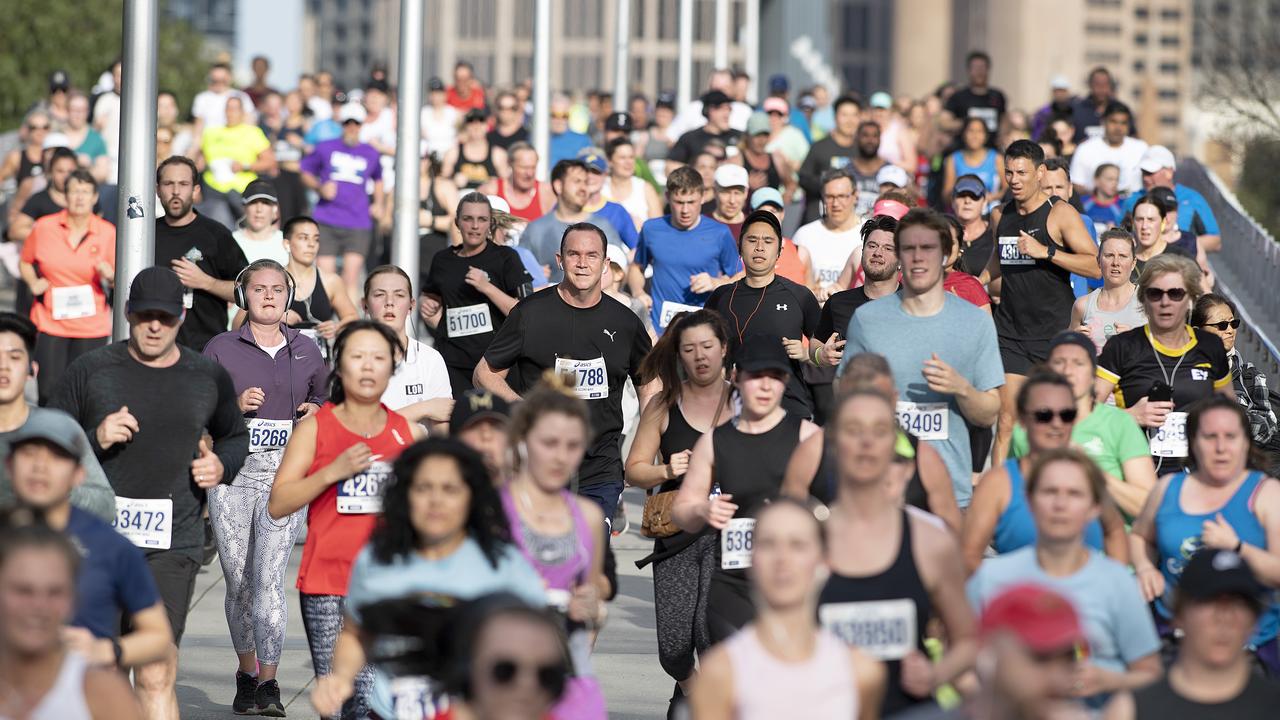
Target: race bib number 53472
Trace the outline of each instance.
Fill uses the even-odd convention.
[[[148,550],[168,550],[171,546],[173,503],[172,499],[136,499],[117,496],[116,501],[116,516],[112,526],[123,536],[136,546]]]

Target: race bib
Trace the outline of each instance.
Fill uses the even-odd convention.
[[[1034,265],[1036,260],[1020,251],[1018,245],[1019,236],[1001,236],[998,241],[999,243],[1000,259],[1001,265]]]
[[[721,556],[721,570],[733,570],[750,568],[752,564],[752,552],[755,518],[732,518],[720,534]]]
[[[664,301],[661,306],[661,310],[659,326],[663,328],[667,327],[676,314],[683,312],[694,312],[703,308],[697,306],[684,304],[671,301]]]
[[[968,117],[981,119],[986,125],[990,132],[995,132],[998,128],[998,113],[995,108],[987,107],[971,107],[968,111]]]
[[[914,601],[905,598],[892,600],[834,603],[819,606],[819,616],[822,626],[851,645],[882,661],[901,660],[918,647],[917,638],[916,609]]]
[[[823,285],[828,285],[835,284],[838,280],[843,268],[817,268],[819,282]]]
[[[557,358],[555,368],[557,374],[574,376],[574,394],[584,400],[595,400],[604,399],[609,396],[609,386],[603,356],[588,360],[576,360],[568,358]]]
[[[283,448],[287,443],[293,427],[292,420],[275,420],[255,418],[247,421],[249,433],[249,452],[254,453]]]
[[[193,307],[194,293],[192,289],[184,289],[183,296],[183,305],[185,309],[190,309]]]
[[[384,488],[391,475],[392,467],[390,463],[375,461],[365,470],[338,484],[337,509],[340,514],[375,514],[382,512]]]
[[[92,287],[88,284],[66,287],[58,287],[52,288],[52,315],[54,320],[62,320],[89,317],[95,315],[95,306]]]
[[[136,546],[148,550],[168,550],[171,546],[173,503],[171,499],[136,499],[116,496],[116,513],[113,528]]]
[[[1186,421],[1189,413],[1183,412],[1170,412],[1163,423],[1155,432],[1150,441],[1150,450],[1152,455],[1158,457],[1188,457],[1189,449],[1186,433]]]
[[[897,420],[902,428],[922,440],[947,440],[949,436],[949,415],[947,403],[919,403],[899,401],[896,407]]]
[[[482,303],[470,306],[446,309],[447,330],[449,338],[457,338],[493,332],[493,326],[489,307],[487,303]]]

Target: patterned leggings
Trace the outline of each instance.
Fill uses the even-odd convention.
[[[675,555],[653,563],[654,601],[659,658],[662,669],[676,681],[688,680],[693,674],[695,652],[704,653],[710,645],[706,616],[709,585],[714,569],[716,534],[706,534]]]
[[[314,595],[300,593],[302,618],[312,658],[315,675],[319,677],[331,674],[334,649],[342,629],[345,610],[345,597],[334,595]],[[354,693],[343,706],[340,716],[343,720],[355,720],[365,717],[369,712],[367,699],[372,694],[373,676],[372,669],[366,665],[358,674],[354,682]]]
[[[281,520],[273,520],[266,510],[275,473],[282,456],[281,450],[250,454],[231,485],[219,485],[209,490],[209,512],[226,584],[225,611],[234,649],[239,654],[256,651],[260,663],[278,666],[285,637],[288,614],[284,590],[285,575],[297,532],[305,510],[301,510]]]

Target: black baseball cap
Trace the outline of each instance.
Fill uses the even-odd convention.
[[[476,422],[487,419],[505,423],[509,420],[510,406],[507,401],[487,390],[479,389],[471,389],[464,392],[454,405],[451,415],[449,427],[451,433],[457,433]]]
[[[433,76],[428,82],[428,87],[429,91],[445,91],[445,86],[443,82],[439,77]]]
[[[791,373],[791,362],[784,349],[781,337],[775,335],[755,334],[744,339],[734,358],[736,368],[741,372],[758,372],[773,370],[786,374]]]
[[[1178,210],[1178,201],[1174,190],[1170,188],[1162,186],[1158,186],[1153,188],[1148,192],[1153,201],[1159,205],[1165,213]]]
[[[49,87],[51,92],[60,90],[65,91],[70,88],[70,78],[66,71],[60,69],[52,72],[49,78]]]
[[[390,86],[385,80],[377,79],[372,79],[367,82],[365,89],[366,91],[373,90],[379,91],[385,93],[390,93]]]
[[[733,101],[727,94],[719,90],[711,90],[703,95],[700,99],[704,112],[711,108],[723,105],[729,104]]]
[[[663,108],[674,109],[676,104],[676,98],[675,94],[669,91],[663,91],[657,97],[655,103],[655,108]]]
[[[634,127],[632,120],[629,114],[625,112],[615,112],[608,116],[605,123],[605,130],[610,131],[631,132]]]
[[[479,122],[485,122],[488,118],[488,111],[482,108],[471,108],[466,114],[464,118],[464,123]]]
[[[1051,355],[1057,347],[1065,345],[1074,345],[1086,351],[1087,355],[1096,367],[1096,347],[1092,340],[1086,335],[1078,331],[1070,330],[1065,330],[1060,332],[1051,339],[1047,354]]]
[[[1214,549],[1205,547],[1196,552],[1186,564],[1179,580],[1177,591],[1181,599],[1208,601],[1224,595],[1236,595],[1247,600],[1259,609],[1263,606],[1266,590],[1247,563],[1239,554],[1231,550]]]
[[[176,317],[182,316],[184,308],[183,297],[185,290],[176,272],[166,267],[153,266],[144,269],[136,275],[131,284],[127,306],[127,312],[131,313],[149,311],[158,311]]]
[[[242,196],[243,200],[246,205],[255,201],[266,201],[274,204],[278,204],[278,199],[277,192],[272,183],[266,180],[260,179],[254,179],[246,188]]]

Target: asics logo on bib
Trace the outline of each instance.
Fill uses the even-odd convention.
[[[617,331],[610,331],[606,329],[602,329],[602,332],[610,338],[611,342],[614,341]]]
[[[786,304],[776,304],[774,308],[778,311],[783,311],[788,310],[788,305]]]

